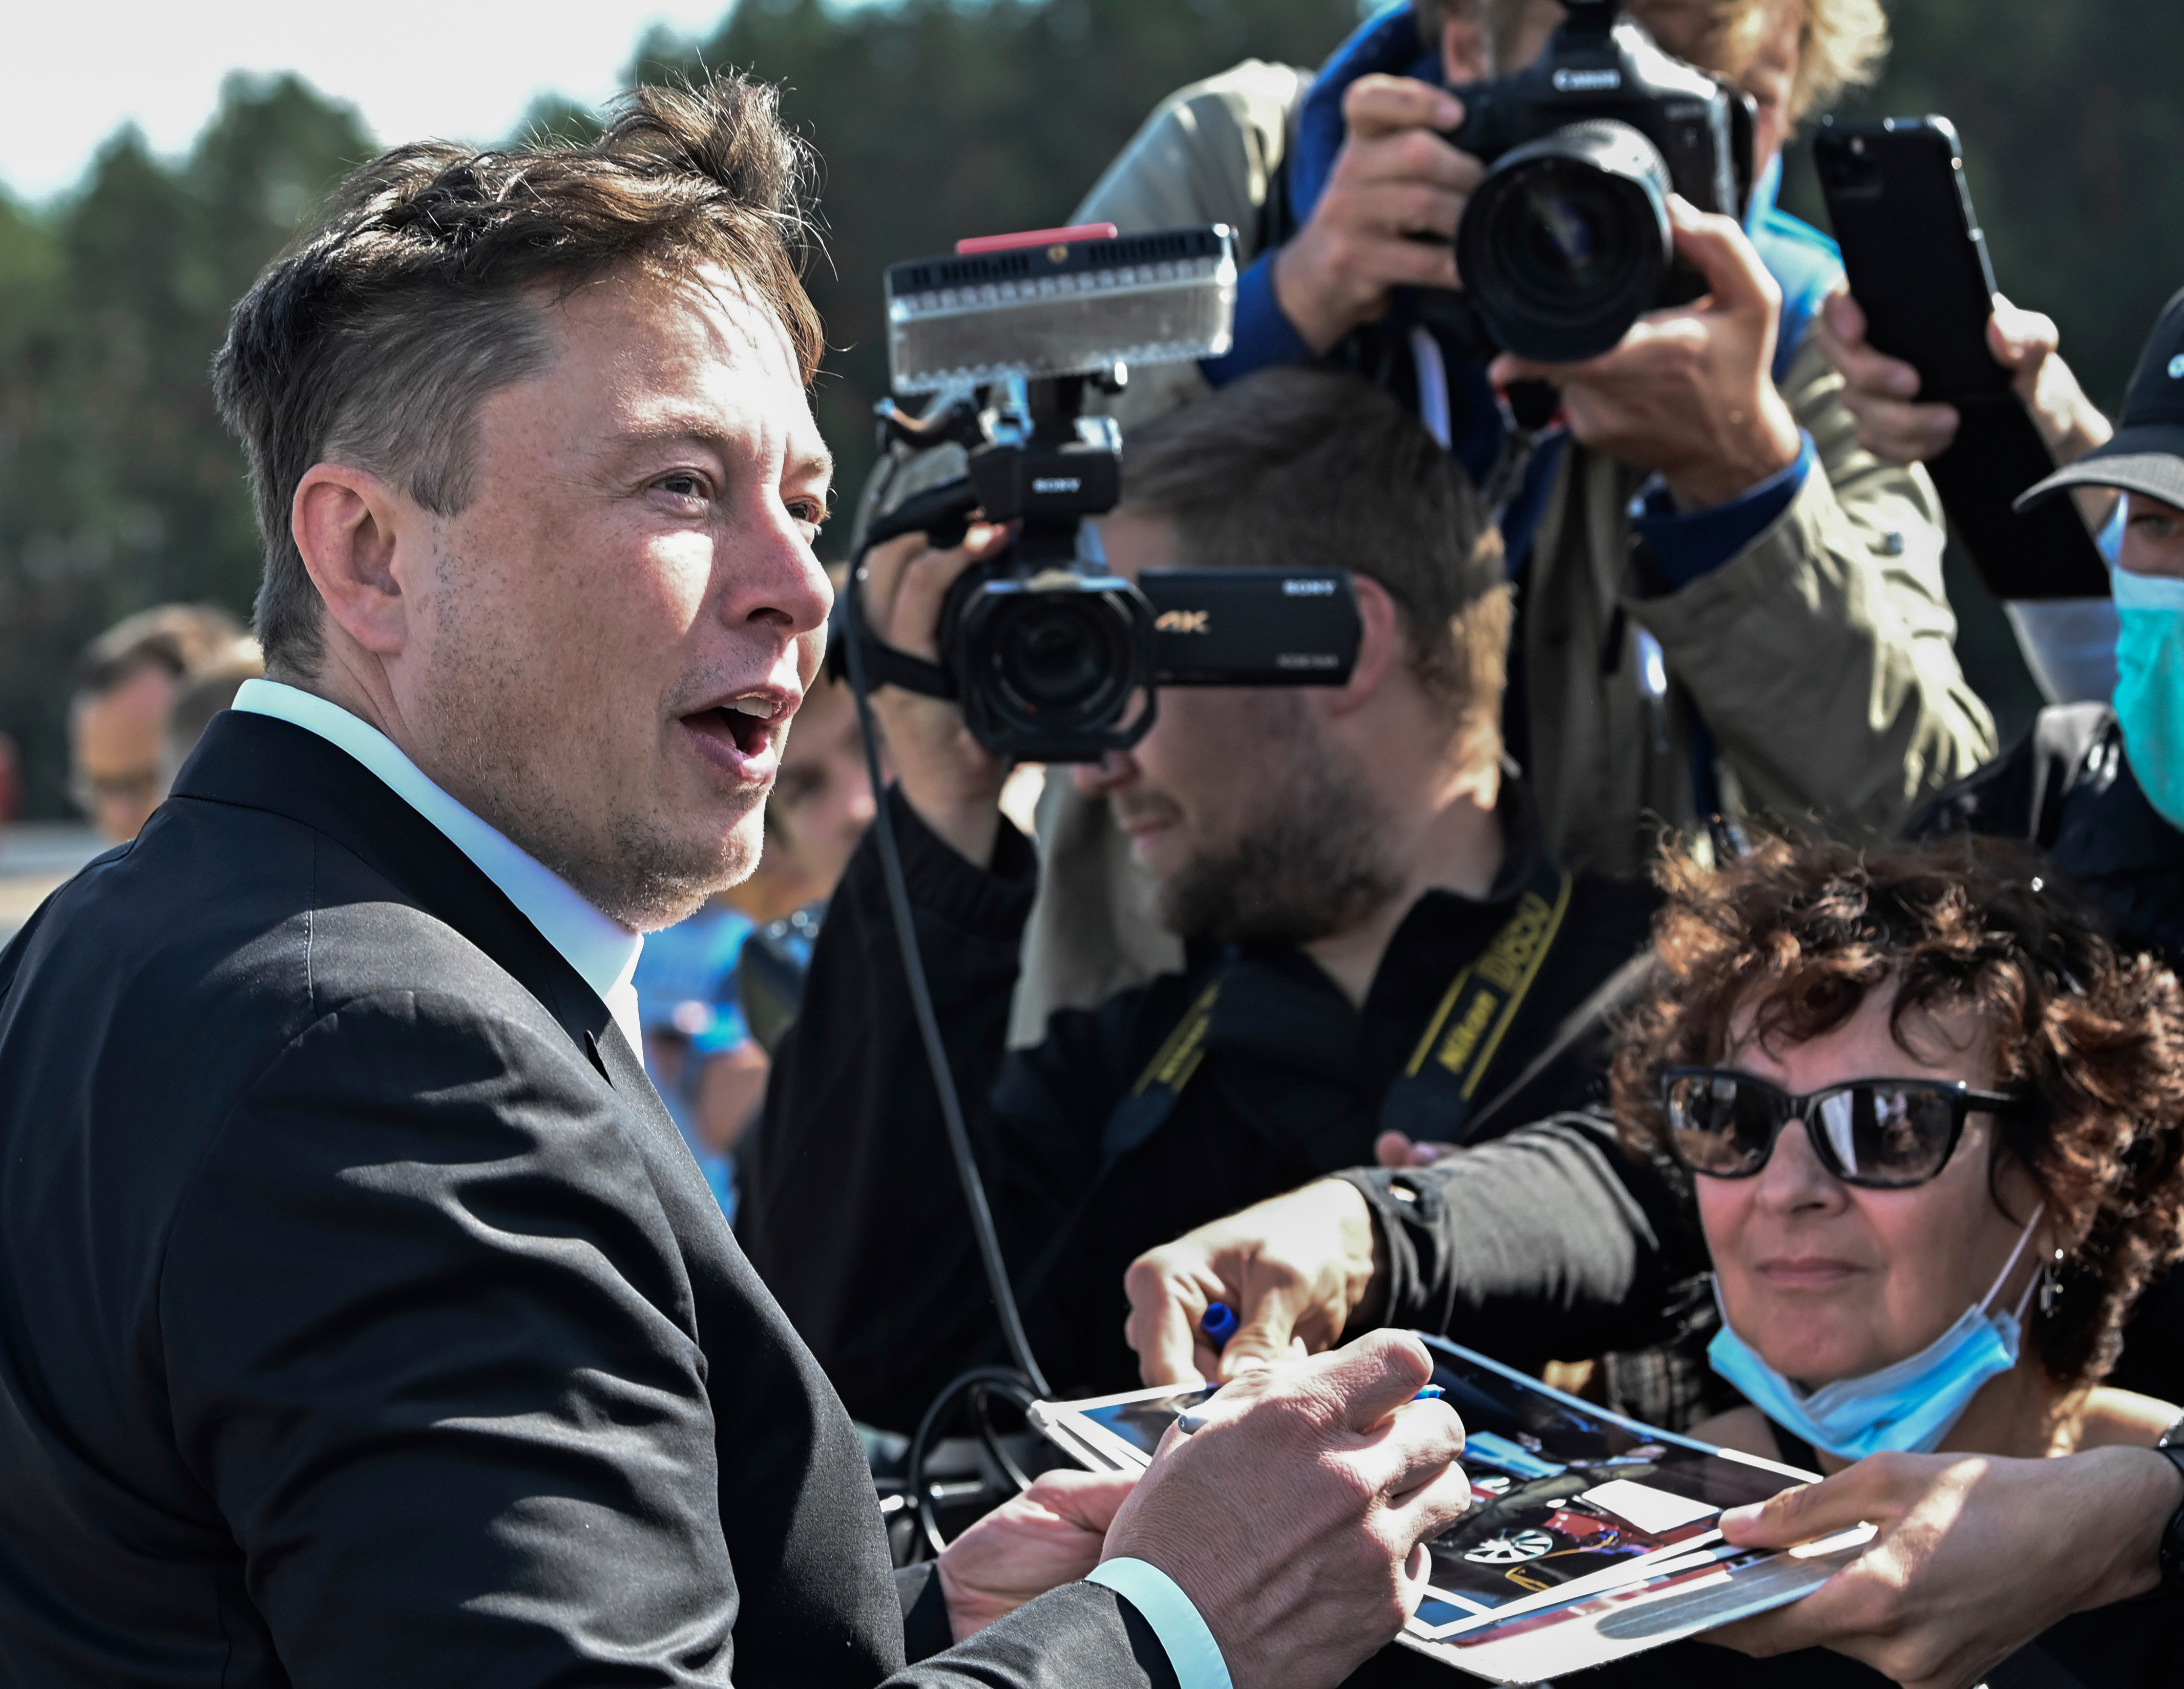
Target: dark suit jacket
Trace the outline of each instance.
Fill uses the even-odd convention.
[[[598,997],[470,860],[347,754],[285,722],[221,715],[142,836],[86,867],[0,954],[0,1682],[12,1686],[709,1685],[771,1685],[1173,1682],[1164,1656],[1133,1610],[1101,1586],[1068,1586],[955,1653],[905,1671],[903,1624],[860,1441],[824,1377],[743,1257],[676,1130]]]

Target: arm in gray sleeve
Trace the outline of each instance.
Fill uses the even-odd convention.
[[[1685,1200],[1663,1170],[1627,1155],[1604,1114],[1562,1114],[1424,1168],[1355,1170],[1339,1175],[1359,1189],[1373,1209],[1385,1252],[1388,1296],[1382,1323],[1437,1332],[1521,1367],[1645,1346],[1670,1335],[1669,1290],[1705,1267],[1704,1249]]]

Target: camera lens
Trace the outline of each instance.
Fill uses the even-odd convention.
[[[1092,583],[1068,570],[986,580],[966,596],[952,643],[959,655],[967,717],[982,743],[1037,744],[1048,761],[1067,757],[1071,738],[1103,734],[1120,720],[1135,688],[1146,683],[1150,672],[1150,620],[1139,594],[1118,580]]]
[[[996,630],[995,655],[1003,686],[1035,711],[1079,711],[1102,690],[1112,666],[1100,631],[1084,613],[1087,606],[1077,603],[1025,603]]]
[[[1618,342],[1637,316],[1656,303],[1674,254],[1665,203],[1670,185],[1666,164],[1652,142],[1633,127],[1610,120],[1571,125],[1503,157],[1473,194],[1457,231],[1460,273],[1499,343],[1521,355],[1547,362],[1574,362],[1606,352]]]

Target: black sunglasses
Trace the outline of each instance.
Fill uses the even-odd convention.
[[[1947,1164],[1973,1111],[2024,1118],[2037,1112],[2025,1098],[1973,1089],[1961,1082],[1886,1079],[1860,1079],[1796,1096],[1749,1074],[1708,1067],[1675,1067],[1663,1076],[1663,1099],[1671,1149],[1680,1162],[1695,1173],[1729,1179],[1753,1177],[1766,1167],[1780,1132],[1792,1120],[1803,1122],[1817,1157],[1834,1177],[1847,1185],[1880,1189],[1910,1187],[1933,1179]]]

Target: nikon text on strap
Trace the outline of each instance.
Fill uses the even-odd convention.
[[[1573,876],[1542,856],[1513,914],[1482,953],[1452,980],[1402,1075],[1390,1086],[1382,1103],[1380,1126],[1415,1139],[1456,1142],[1478,1100],[1480,1085],[1557,937],[1568,910],[1573,887]]]
[[[1403,1075],[1396,1079],[1382,1105],[1381,1125],[1414,1136],[1455,1139],[1479,1098],[1479,1088],[1555,940],[1570,901],[1573,878],[1543,854],[1513,912],[1486,947],[1452,980]],[[1165,1121],[1203,1058],[1206,1034],[1223,978],[1218,973],[1162,1045],[1106,1123],[1101,1136],[1100,1174],[1153,1135]]]

